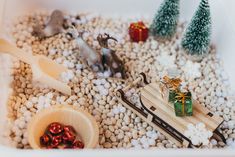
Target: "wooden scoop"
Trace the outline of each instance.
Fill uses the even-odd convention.
[[[67,71],[67,69],[63,66],[58,64],[54,61],[46,57],[41,55],[37,55],[33,56],[32,54],[28,53],[27,53],[16,47],[7,41],[3,39],[0,39],[0,52],[7,53],[18,58],[20,60],[28,64],[30,64],[33,72],[33,79],[42,83],[48,86],[65,94],[70,95],[71,95],[71,88],[67,85],[66,84],[59,81],[60,76],[62,73]]]

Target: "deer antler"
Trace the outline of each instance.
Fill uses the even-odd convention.
[[[117,39],[113,37],[112,37],[108,34],[106,33],[103,35],[108,36],[106,38],[107,42],[109,39],[113,40],[117,42]]]
[[[98,35],[97,39],[101,47],[108,48],[108,41],[109,39],[113,40],[117,42],[117,39],[113,37],[112,38],[109,34],[105,33],[104,35],[100,34]]]

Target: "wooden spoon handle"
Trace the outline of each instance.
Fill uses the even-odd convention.
[[[34,60],[34,56],[32,54],[28,53],[25,52],[15,46],[7,41],[3,39],[0,39],[0,52],[5,53],[7,53],[16,57],[20,60],[26,63],[31,64],[32,64]]]

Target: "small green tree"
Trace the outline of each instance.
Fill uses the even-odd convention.
[[[195,59],[197,60],[201,60],[204,55],[204,54],[208,53],[211,37],[211,28],[212,30],[211,21],[210,9],[209,5],[208,0],[201,0],[201,2],[198,9],[197,10],[191,21],[191,22],[188,27],[182,41],[182,46],[188,54],[192,56],[198,57],[201,59]]]
[[[151,34],[154,36],[161,38],[170,38],[175,34],[179,18],[179,12],[180,14],[179,7],[179,0],[164,0],[164,1],[161,5],[156,15],[155,16],[153,21],[150,27]]]

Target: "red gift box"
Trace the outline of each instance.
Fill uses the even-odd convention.
[[[148,37],[148,34],[149,30],[145,25],[143,22],[139,22],[135,23],[131,23],[129,29],[129,33],[131,40],[135,42],[146,41]]]

